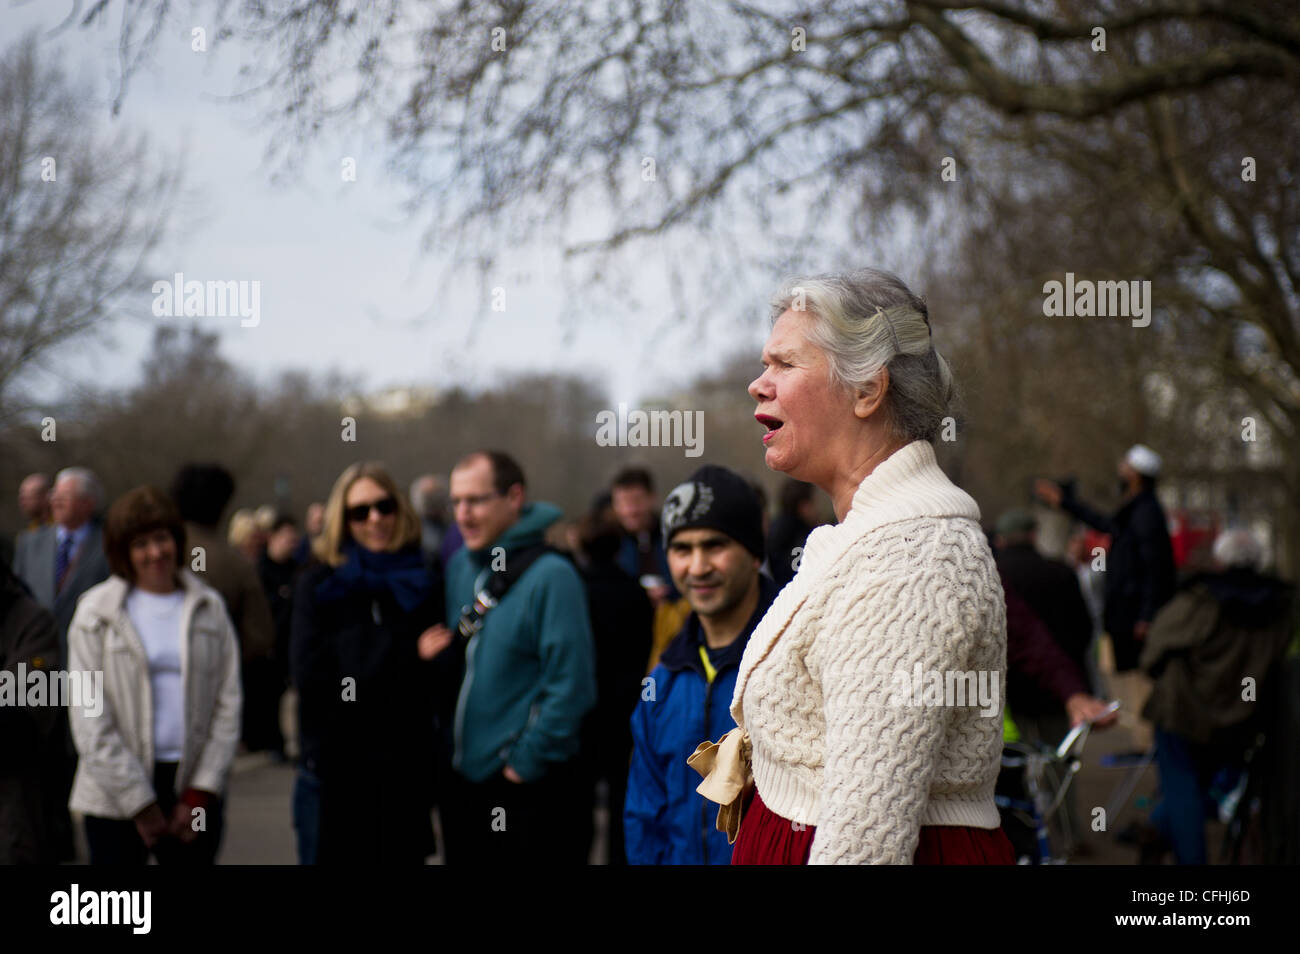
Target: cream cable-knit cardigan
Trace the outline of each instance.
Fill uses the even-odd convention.
[[[730,711],[752,740],[754,778],[765,805],[786,819],[816,827],[809,863],[911,863],[922,825],[963,825],[991,829],[1001,824],[993,799],[1002,743],[1001,707],[994,716],[982,715],[978,704],[961,707],[900,704],[895,673],[966,671],[996,672],[999,691],[1005,684],[1006,634],[1004,594],[973,498],[951,483],[937,464],[932,444],[917,440],[896,451],[863,480],[842,523],[815,529],[807,540],[797,574],[776,599],[746,644]]]

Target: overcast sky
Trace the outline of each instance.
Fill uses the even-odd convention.
[[[119,118],[111,120],[108,107],[117,85],[119,7],[101,25],[51,32],[67,15],[71,0],[1,1],[0,28],[6,47],[34,27],[41,44],[75,78],[93,88],[105,120],[145,131],[161,150],[185,150],[185,182],[197,201],[174,218],[174,239],[157,252],[148,284],[182,271],[187,280],[256,280],[261,282],[261,320],[256,328],[242,328],[237,318],[199,318],[204,326],[221,330],[223,354],[257,376],[290,367],[362,375],[367,386],[475,384],[507,370],[589,371],[616,401],[634,402],[686,382],[695,373],[713,369],[738,348],[752,348],[756,360],[764,336],[763,303],[770,287],[739,288],[726,304],[729,316],[752,313],[752,321],[674,321],[652,270],[633,274],[639,309],[612,307],[564,321],[561,284],[545,254],[509,263],[490,283],[507,287],[506,312],[493,312],[478,296],[473,275],[446,292],[436,282],[443,259],[418,252],[424,223],[402,217],[403,185],[386,174],[379,146],[340,132],[313,149],[299,181],[273,182],[262,161],[267,141],[254,104],[223,99],[235,91],[236,51],[228,45],[205,54],[191,51],[189,27],[174,19],[156,42],[152,63],[134,77]],[[139,312],[113,327],[114,348],[105,361],[97,350],[73,345],[59,363],[59,377],[114,386],[134,382],[156,323],[145,296]],[[358,160],[357,182],[342,183],[339,160],[346,154]],[[56,379],[37,383],[46,394],[58,387]]]

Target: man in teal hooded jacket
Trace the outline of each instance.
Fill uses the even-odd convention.
[[[580,725],[596,699],[593,640],[582,579],[566,558],[552,551],[536,556],[547,528],[562,516],[551,503],[527,502],[525,478],[519,465],[505,453],[484,450],[465,457],[451,471],[450,500],[466,545],[450,560],[445,578],[449,628],[454,635],[465,608],[472,606],[494,572],[507,572],[512,557],[532,557],[530,564],[494,606],[484,612],[481,626],[464,647],[465,665],[454,717],[453,775],[442,809],[448,863],[486,864],[512,860],[582,863],[583,832],[590,823],[590,800],[581,789],[578,755]]]

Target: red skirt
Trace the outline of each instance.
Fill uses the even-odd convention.
[[[800,826],[776,814],[767,807],[755,789],[745,810],[733,851],[732,865],[807,865],[816,826]],[[984,829],[967,826],[924,826],[920,828],[919,842],[913,860],[916,865],[972,865],[1015,864],[1014,850],[1002,829]]]

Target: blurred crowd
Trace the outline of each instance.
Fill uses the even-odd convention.
[[[762,487],[722,467],[705,466],[661,498],[650,471],[623,469],[573,518],[530,495],[523,467],[507,453],[483,450],[463,458],[448,475],[423,474],[403,488],[380,463],[357,463],[339,475],[329,496],[294,514],[270,505],[228,512],[236,482],[219,463],[186,464],[166,489],[138,486],[109,503],[95,474],[80,466],[25,478],[17,491],[24,525],[0,567],[0,668],[12,672],[102,671],[104,708],[0,705],[0,862],[76,861],[73,818],[81,818],[91,863],[213,863],[220,845],[230,768],[240,751],[295,765],[292,822],[300,863],[421,863],[438,852],[449,865],[533,858],[586,864],[599,842],[604,863],[727,863],[733,850],[687,761],[701,741],[719,738],[735,725],[728,710],[745,642],[777,594],[798,572],[804,542],[828,518],[813,486],[787,478],[772,513]],[[1205,822],[1276,721],[1268,705],[1295,628],[1293,588],[1265,572],[1261,544],[1247,530],[1229,528],[1215,541],[1213,570],[1179,578],[1157,489],[1161,458],[1139,444],[1117,463],[1121,505],[1108,515],[1081,501],[1068,484],[1039,480],[1036,503],[1001,514],[987,531],[1008,605],[1005,737],[1053,746],[1080,722],[1113,723],[1105,700],[1116,698],[1137,759],[1155,759],[1161,800],[1149,817],[1119,833],[1148,861],[1206,862]],[[1075,521],[1062,560],[1043,554],[1037,534],[1041,517],[1054,510]],[[596,817],[607,818],[607,836],[596,842]]]

